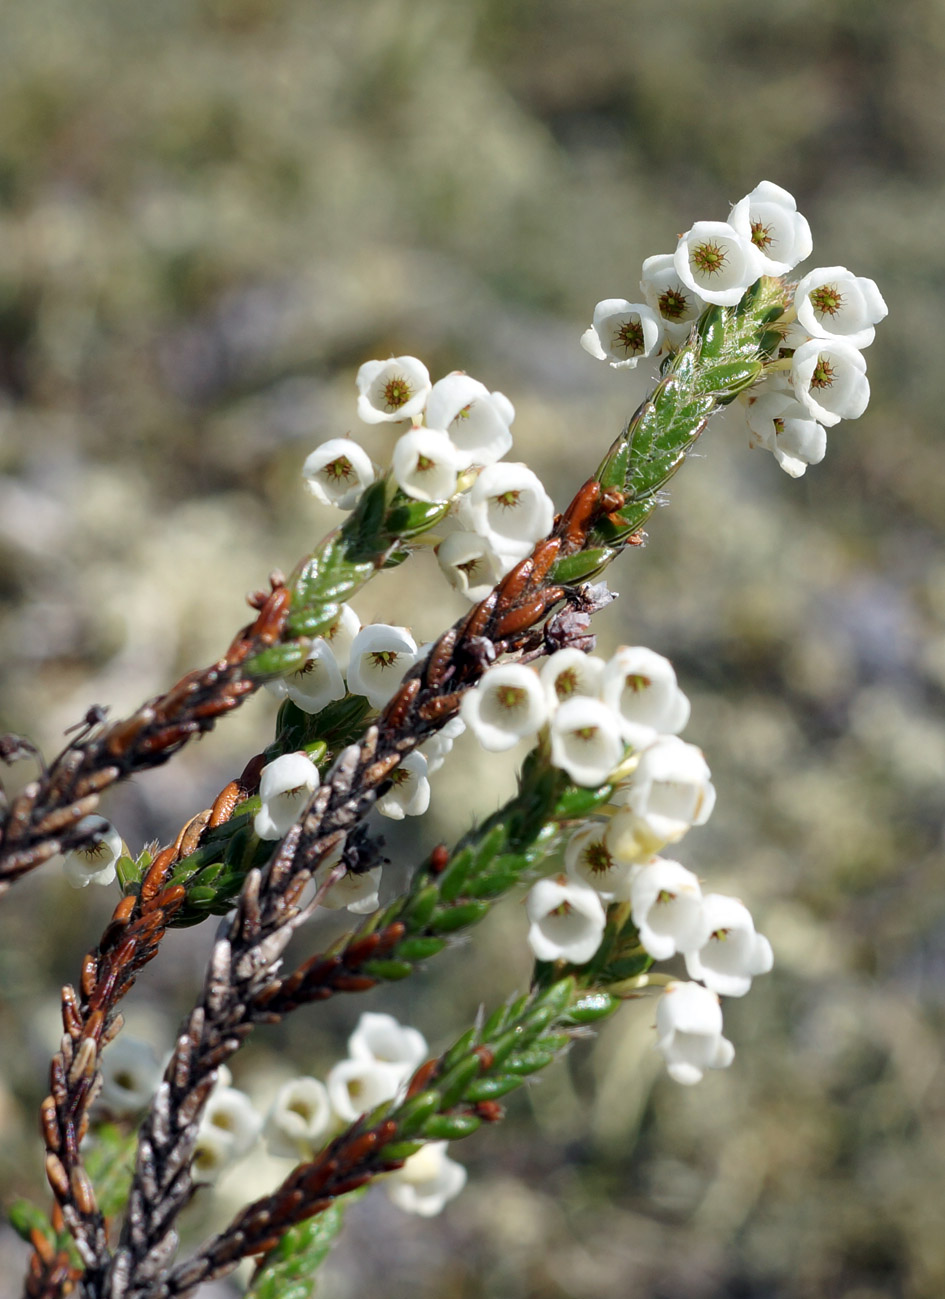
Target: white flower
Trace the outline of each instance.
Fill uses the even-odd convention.
[[[110,1044],[100,1057],[102,1085],[96,1101],[97,1106],[117,1116],[123,1116],[141,1109],[149,1103],[159,1084],[163,1072],[156,1052],[150,1044],[122,1034]]]
[[[441,768],[446,758],[452,749],[455,739],[466,730],[465,722],[458,716],[451,719],[421,747],[420,751],[426,756],[428,776]]]
[[[527,667],[517,664],[504,664],[489,669],[483,676],[476,688],[467,692],[461,702],[461,717],[483,747],[494,752],[511,748],[521,739],[535,735],[547,719],[547,707],[544,693],[536,673]]]
[[[379,886],[383,868],[379,865],[357,873],[348,871],[330,887],[319,904],[327,910],[338,910],[345,908],[354,915],[371,914],[379,908]],[[320,886],[342,855],[340,849],[319,865],[314,876],[315,885]]]
[[[705,302],[692,287],[684,284],[676,271],[674,253],[650,256],[643,262],[640,288],[648,305],[659,315],[665,337],[672,343],[679,344],[686,340],[705,306]]]
[[[747,236],[738,233],[728,223],[705,221],[695,223],[691,229],[680,237],[674,257],[675,269],[684,285],[696,292],[707,302],[727,306],[737,305],[747,289],[762,275],[761,255]]]
[[[455,371],[434,384],[427,402],[426,419],[431,426],[446,430],[458,454],[461,468],[492,464],[506,454],[513,443],[509,427],[514,420],[514,409],[506,397],[498,392],[490,393],[483,384],[462,372]]]
[[[90,815],[80,819],[75,828],[84,833],[94,833],[95,841],[87,847],[74,849],[63,856],[63,870],[69,884],[75,888],[84,888],[90,883],[105,887],[116,879],[116,865],[122,854],[122,839],[111,823],[101,816]]]
[[[417,751],[407,755],[390,774],[391,788],[377,800],[376,806],[379,813],[391,819],[400,820],[407,816],[420,816],[428,809],[431,795],[426,758]]]
[[[655,960],[666,960],[677,953],[695,950],[704,942],[708,932],[703,915],[703,899],[698,877],[676,861],[656,857],[647,863],[633,867],[630,879],[631,914],[643,947]]]
[[[588,787],[600,786],[623,759],[625,746],[619,714],[600,700],[576,696],[561,704],[555,712],[550,723],[551,762],[566,771],[573,783]]]
[[[269,1153],[298,1160],[311,1157],[330,1127],[332,1114],[327,1090],[323,1083],[312,1077],[301,1076],[289,1081],[279,1089],[266,1116],[263,1130]]]
[[[690,1085],[700,1082],[706,1069],[728,1068],[734,1057],[734,1047],[722,1034],[722,1015],[718,996],[696,983],[673,982],[668,985],[658,1003],[656,1012],[657,1046],[665,1058],[670,1076],[679,1083]]]
[[[609,361],[612,368],[634,368],[640,359],[651,356],[659,350],[663,332],[661,319],[651,307],[621,299],[608,299],[600,302],[595,306],[592,325],[581,337],[581,347],[597,359]]]
[[[392,471],[397,484],[405,494],[422,501],[445,502],[455,494],[457,489],[457,472],[460,467],[460,459],[447,433],[435,427],[418,426],[412,428],[396,441],[392,458]]]
[[[737,232],[751,241],[761,257],[761,273],[773,276],[783,275],[809,256],[812,250],[812,240],[808,222],[798,211],[793,196],[787,191],[769,181],[762,181],[753,191],[732,207],[728,219],[730,224]]]
[[[281,839],[289,830],[307,803],[311,794],[319,786],[319,773],[311,759],[303,753],[291,753],[280,756],[262,768],[259,792],[262,805],[254,820],[254,831],[260,839],[271,840]]]
[[[431,387],[429,372],[422,362],[410,355],[384,361],[378,360],[366,362],[359,369],[356,380],[359,395],[357,405],[358,415],[366,423],[392,422],[413,418],[422,412]]]
[[[604,660],[572,647],[556,651],[547,658],[540,669],[539,678],[545,690],[549,705],[553,709],[575,696],[597,697],[604,666]]]
[[[326,441],[313,451],[304,462],[302,472],[308,490],[320,501],[346,510],[354,506],[366,487],[374,481],[374,470],[369,456],[359,444],[348,438],[338,438]]]
[[[370,1058],[358,1059],[349,1058],[336,1063],[328,1073],[326,1084],[333,1111],[344,1122],[351,1123],[362,1114],[395,1097],[405,1079],[405,1072],[402,1065],[380,1062]]]
[[[340,670],[345,674],[349,662],[351,645],[361,626],[358,616],[350,605],[342,604],[337,615],[328,628],[324,631],[323,636],[331,649]]]
[[[661,738],[642,753],[630,779],[615,793],[615,801],[623,806],[612,819],[607,831],[607,844],[613,854],[623,860],[638,861],[649,858],[664,844],[676,842],[694,825],[701,825],[708,819],[715,802],[715,791],[710,780],[710,770],[700,749],[673,736]]]
[[[617,862],[608,849],[604,837],[607,826],[605,822],[588,822],[574,831],[569,840],[565,852],[565,866],[567,875],[574,879],[579,879],[588,884],[606,901],[626,899],[631,866],[626,863]]]
[[[382,708],[393,696],[410,667],[418,660],[418,647],[406,627],[381,624],[371,624],[362,628],[355,637],[351,647],[348,672],[348,686],[352,693],[365,695],[374,708]]]
[[[448,534],[436,548],[436,556],[442,570],[450,585],[471,601],[478,602],[486,597],[501,577],[506,567],[495,554],[485,538],[473,532],[458,531]]]
[[[747,413],[748,424],[752,435],[749,440],[750,446],[764,448],[772,453],[783,470],[795,478],[804,475],[809,464],[817,464],[823,459],[826,448],[826,435],[822,426],[809,418],[806,409],[788,392],[769,391],[750,401]]]
[[[852,347],[861,349],[870,345],[876,336],[874,326],[888,314],[888,308],[874,281],[865,277],[856,277],[844,267],[815,268],[799,281],[795,294],[795,307],[799,324],[813,337],[843,340]]]
[[[792,380],[796,397],[809,413],[824,426],[830,427],[845,419],[854,419],[862,414],[869,402],[870,389],[866,374],[866,363],[861,353],[845,341],[814,338],[796,349],[792,359]]]
[[[565,960],[578,965],[588,962],[600,946],[606,923],[605,911],[599,894],[582,879],[560,876],[539,880],[532,888],[526,898],[526,911],[530,924],[527,939],[536,958],[543,961]]]
[[[202,1126],[198,1132],[194,1145],[191,1168],[192,1180],[198,1184],[208,1184],[214,1182],[227,1167],[234,1161],[233,1148],[227,1134],[218,1128]]]
[[[391,1173],[386,1180],[388,1195],[395,1205],[404,1211],[427,1217],[437,1215],[449,1200],[458,1195],[466,1183],[467,1169],[446,1154],[447,1141],[428,1143],[407,1159],[402,1168]]]
[[[599,697],[622,717],[624,739],[635,748],[640,749],[653,742],[659,734],[677,734],[688,722],[690,710],[689,701],[678,685],[674,669],[668,659],[644,647],[621,646],[604,665]]]
[[[319,637],[312,642],[307,659],[298,670],[267,684],[274,693],[281,697],[288,697],[303,711],[310,714],[318,713],[330,702],[344,698],[346,691],[344,680],[331,648],[324,638]]]
[[[502,558],[523,559],[532,549],[535,543],[550,531],[554,515],[554,507],[539,478],[525,464],[501,462],[485,468],[468,494],[462,499],[459,512],[462,522],[487,540],[495,553]]]
[[[698,950],[686,952],[687,971],[691,978],[702,980],[708,988],[719,994],[736,997],[742,996],[749,991],[753,976],[769,972],[774,962],[771,945],[765,937],[756,933],[750,912],[738,899],[718,894],[707,894],[703,900],[703,918],[708,930],[708,937]]]
[[[247,1095],[238,1089],[219,1083],[211,1091],[200,1122],[198,1137],[211,1132],[215,1138],[221,1134],[226,1144],[224,1148],[228,1163],[243,1156],[255,1142],[261,1130],[262,1119]]]
[[[428,1054],[428,1045],[422,1033],[414,1027],[403,1025],[392,1015],[385,1013],[363,1012],[348,1042],[350,1058],[400,1066],[403,1071],[403,1078],[408,1078]]]

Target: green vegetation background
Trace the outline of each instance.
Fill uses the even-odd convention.
[[[945,1291],[945,1073],[943,1054],[945,580],[942,403],[945,7],[938,1],[800,0],[782,7],[732,0],[655,6],[622,0],[83,0],[6,0],[0,19],[0,723],[55,747],[92,701],[121,713],[219,651],[247,616],[241,595],[296,559],[332,522],[300,490],[299,464],[316,442],[354,430],[353,375],[365,358],[418,353],[436,376],[461,366],[516,403],[516,456],[536,465],[562,504],[639,399],[646,379],[608,372],[576,346],[598,298],[636,295],[640,261],[768,178],[791,189],[814,229],[814,265],[842,264],[878,280],[891,311],[868,355],[874,399],[864,418],[829,432],[827,459],[797,483],[748,446],[739,410],[711,428],[650,529],[650,543],[611,574],[623,598],[599,620],[600,648],[643,642],[671,657],[694,704],[689,736],[705,748],[719,788],[718,812],[678,853],[715,887],[742,894],[775,944],[777,968],[725,1014],[738,1053],[732,1069],[689,1091],[665,1081],[651,1047],[652,1003],[633,1004],[513,1108],[509,1122],[455,1150],[472,1170],[466,1193],[433,1223],[399,1215],[378,1192],[357,1205],[320,1293],[340,1299],[382,1286],[387,1298],[938,1299]],[[38,1193],[42,1176],[34,1116],[56,1032],[56,997],[116,899],[70,891],[52,868],[16,886],[0,913],[0,1180],[4,1192]],[[515,903],[409,986],[308,1011],[256,1042],[237,1081],[251,1087],[287,1071],[324,1073],[361,1009],[393,1009],[441,1046],[469,1014],[527,977],[523,914]],[[274,704],[263,696],[176,762],[116,793],[107,808],[131,846],[169,836],[267,740]],[[435,782],[433,823],[388,833],[396,872],[461,827],[460,807],[493,808],[513,773],[464,746]],[[209,933],[175,934],[131,1001],[128,1032],[168,1040],[198,981]],[[426,556],[372,586],[357,607],[363,621],[410,619],[422,639],[459,609]],[[2,1288],[16,1294],[22,1247],[2,1237]]]

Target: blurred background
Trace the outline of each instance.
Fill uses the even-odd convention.
[[[596,620],[600,650],[642,642],[671,657],[694,707],[686,737],[704,747],[720,794],[716,814],[678,852],[713,888],[742,895],[776,948],[776,970],[725,1011],[736,1062],[691,1090],[666,1081],[653,1046],[653,1002],[634,1003],[511,1104],[508,1122],[455,1148],[471,1183],[438,1219],[405,1217],[378,1191],[356,1206],[321,1283],[324,1299],[348,1299],[382,1282],[388,1298],[937,1299],[945,1292],[945,1067],[943,1057],[945,569],[942,392],[945,6],[816,0],[771,7],[735,0],[653,6],[618,0],[161,0],[35,0],[0,8],[0,728],[27,732],[51,754],[92,702],[121,714],[220,652],[248,615],[243,599],[276,565],[286,570],[336,521],[303,493],[299,466],[318,441],[361,429],[354,412],[354,373],[366,358],[418,354],[436,378],[459,366],[515,402],[516,457],[534,465],[562,507],[642,396],[648,376],[610,372],[577,346],[598,298],[637,295],[640,263],[699,219],[719,219],[762,178],[790,189],[813,227],[813,266],[842,264],[877,281],[891,310],[867,356],[874,399],[864,417],[829,431],[826,461],[795,482],[748,442],[740,409],[713,423],[649,529],[649,543],[609,573],[622,598]],[[0,1189],[45,1201],[35,1117],[56,1036],[58,986],[74,979],[117,897],[69,890],[54,866],[21,882],[0,906]],[[363,1009],[392,1010],[442,1048],[473,1014],[528,978],[523,909],[514,901],[408,985],[333,1002],[258,1036],[233,1071],[250,1092],[294,1072],[325,1073]],[[131,847],[168,838],[268,741],[276,704],[264,692],[175,762],[116,791],[105,806]],[[388,888],[437,839],[450,839],[508,795],[515,772],[460,744],[435,782],[432,814],[389,838]],[[199,983],[210,927],[173,935],[128,1002],[128,1032],[166,1048]],[[375,582],[355,604],[362,620],[411,621],[420,641],[462,610],[426,555]],[[193,1233],[232,1210],[253,1175],[237,1171],[193,1217]],[[17,1294],[25,1248],[3,1228],[0,1290]]]

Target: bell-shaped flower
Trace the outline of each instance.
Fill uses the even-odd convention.
[[[799,281],[795,294],[795,307],[798,323],[814,338],[841,339],[852,347],[860,349],[870,346],[875,336],[874,326],[888,314],[888,308],[874,281],[865,277],[856,277],[844,267],[816,268]]]
[[[749,446],[765,448],[773,454],[781,468],[792,477],[802,477],[808,465],[818,463],[823,459],[826,448],[826,434],[822,426],[809,418],[807,412],[789,391],[769,391],[750,401],[747,416],[750,431]]]
[[[414,1027],[402,1024],[392,1015],[385,1013],[363,1012],[348,1042],[349,1056],[354,1059],[369,1060],[401,1067],[404,1078],[408,1078],[428,1054],[428,1045],[422,1033]]]
[[[374,913],[379,907],[379,888],[383,867],[379,865],[360,872],[348,871],[331,885],[319,903],[327,910],[339,910],[345,908],[353,914],[361,915]],[[314,875],[315,884],[321,886],[340,857],[340,851],[320,864]]]
[[[447,1202],[459,1194],[467,1181],[467,1169],[447,1155],[447,1141],[426,1143],[401,1166],[386,1178],[387,1192],[393,1203],[401,1210],[424,1217],[431,1217],[441,1212]]]
[[[347,604],[342,604],[337,615],[323,634],[342,673],[346,673],[349,663],[351,646],[355,637],[361,628],[360,620],[351,606]]]
[[[432,774],[441,768],[452,749],[454,742],[466,729],[465,722],[458,716],[451,719],[441,727],[439,731],[422,745],[420,751],[426,757],[428,775]]]
[[[96,1108],[104,1110],[116,1117],[122,1117],[144,1108],[151,1100],[161,1080],[162,1068],[156,1052],[150,1044],[121,1033],[101,1054],[100,1063],[102,1085],[96,1100]]]
[[[699,984],[688,982],[671,982],[657,1004],[656,1018],[657,1046],[666,1061],[668,1073],[677,1082],[688,1085],[699,1083],[707,1069],[728,1068],[734,1057],[734,1047],[722,1034],[722,1014],[718,996]]]
[[[348,1058],[335,1064],[327,1074],[326,1084],[332,1108],[337,1117],[347,1123],[352,1122],[362,1114],[395,1097],[405,1080],[405,1072],[402,1065],[383,1062],[367,1058]]]
[[[673,736],[662,737],[642,753],[630,779],[616,791],[615,802],[622,805],[608,826],[607,841],[610,851],[620,859],[638,862],[649,858],[663,845],[677,841],[694,825],[704,824],[715,804],[715,791],[710,779],[710,770],[700,749]]]
[[[508,568],[495,554],[486,538],[473,532],[457,531],[447,535],[436,549],[437,560],[450,585],[471,601],[477,602],[485,598]]]
[[[524,464],[513,462],[503,462],[485,467],[468,494],[462,500],[458,511],[462,524],[487,539],[493,551],[502,559],[521,559],[531,552],[535,543],[550,531],[554,515],[554,507],[538,476]]]
[[[323,1083],[312,1077],[300,1076],[284,1084],[277,1093],[265,1118],[263,1133],[269,1153],[274,1156],[288,1157],[298,1161],[311,1158],[318,1149],[332,1123],[332,1112],[327,1090]]]
[[[585,653],[577,648],[567,647],[552,654],[545,660],[538,674],[545,691],[551,710],[575,696],[598,697],[604,662],[597,656]]]
[[[502,664],[488,669],[475,688],[466,693],[461,702],[461,717],[485,750],[496,752],[511,748],[521,739],[535,735],[547,719],[548,711],[544,693],[537,674],[527,667],[519,664]]]
[[[336,438],[324,442],[311,453],[304,462],[302,473],[308,490],[321,502],[349,510],[355,505],[366,487],[374,481],[375,474],[370,457],[358,443],[349,438]]]
[[[771,946],[768,939],[756,932],[750,912],[738,899],[718,894],[707,894],[703,900],[703,917],[708,933],[706,940],[698,949],[685,952],[687,971],[691,978],[701,980],[712,991],[721,995],[740,997],[749,991],[753,976],[769,972],[774,962]]]
[[[561,704],[552,717],[549,729],[552,764],[566,771],[573,783],[592,788],[604,783],[623,758],[625,749],[620,716],[608,705],[599,700],[576,696]]]
[[[870,396],[870,387],[866,375],[866,363],[861,353],[846,341],[815,338],[797,348],[792,359],[792,381],[795,396],[808,413],[824,426],[830,427],[845,419],[858,418],[867,407]]]
[[[632,303],[624,299],[608,299],[600,302],[595,306],[592,325],[583,334],[580,341],[584,350],[597,359],[608,361],[612,368],[634,368],[641,359],[654,355],[659,350],[663,332],[661,319],[651,307],[644,304]]]
[[[623,720],[623,738],[636,749],[641,749],[652,743],[659,734],[675,735],[687,724],[690,711],[689,701],[678,685],[674,669],[668,659],[645,647],[621,646],[604,666],[599,695]]]
[[[605,910],[598,892],[583,880],[561,875],[538,880],[526,897],[526,912],[530,925],[527,937],[529,945],[538,960],[547,961],[563,960],[580,965],[590,960],[600,945],[606,924]]]
[[[739,233],[728,223],[704,221],[696,224],[680,238],[674,257],[675,269],[684,285],[697,293],[708,303],[730,306],[736,305],[747,290],[762,274],[761,255],[747,236]]]
[[[808,257],[813,249],[809,223],[797,210],[795,199],[789,192],[771,182],[761,181],[754,190],[732,207],[727,221],[740,234],[749,239],[761,256],[761,273],[772,276],[783,275]]]
[[[332,650],[324,638],[319,637],[312,642],[307,659],[298,670],[267,684],[272,691],[281,697],[287,697],[306,713],[316,714],[333,701],[344,698],[346,691],[345,682]]]
[[[483,384],[463,372],[455,371],[434,384],[427,402],[426,421],[432,427],[445,429],[455,447],[461,468],[493,464],[507,453],[513,443],[510,426],[514,419],[514,408],[505,396],[498,392],[491,393]]]
[[[362,628],[355,637],[351,647],[348,671],[348,684],[350,692],[365,696],[373,707],[382,708],[396,692],[409,668],[418,660],[418,646],[406,627],[381,624],[371,624]]]
[[[225,1132],[218,1128],[201,1126],[194,1141],[191,1168],[192,1181],[197,1184],[212,1184],[234,1161],[233,1146]]]
[[[262,1125],[262,1118],[253,1105],[248,1095],[236,1088],[218,1083],[210,1093],[200,1121],[198,1136],[210,1134],[214,1139],[221,1135],[225,1144],[223,1152],[214,1142],[214,1149],[219,1153],[224,1153],[226,1162],[232,1162],[246,1154],[259,1135]]]
[[[398,439],[392,455],[392,472],[399,487],[406,495],[422,501],[446,502],[455,494],[457,489],[457,473],[460,466],[460,459],[447,433],[435,427],[415,426]]]
[[[377,799],[376,807],[379,813],[391,819],[400,820],[407,816],[421,816],[429,807],[431,794],[427,771],[427,759],[417,751],[406,756],[390,774],[391,788]]]
[[[579,879],[588,884],[599,894],[603,901],[624,900],[628,897],[629,878],[632,867],[626,863],[618,862],[609,851],[605,840],[606,822],[587,822],[572,833],[565,850],[565,870],[570,878]]]
[[[62,866],[68,883],[75,888],[83,888],[92,883],[103,887],[111,884],[116,878],[116,865],[122,854],[122,838],[108,820],[98,815],[90,815],[81,819],[76,826],[76,830],[96,836],[88,847],[74,849],[64,855]]]
[[[708,933],[703,914],[703,897],[698,877],[678,862],[654,856],[650,862],[632,867],[629,890],[632,917],[644,949],[656,960],[667,960],[677,953],[697,950],[704,942]]]
[[[683,283],[676,269],[674,254],[670,253],[651,256],[643,262],[640,288],[648,305],[659,316],[665,338],[671,343],[677,345],[685,342],[705,306],[705,302],[692,287]]]
[[[317,767],[305,753],[284,754],[262,768],[259,792],[262,805],[254,820],[254,831],[261,840],[280,840],[293,825],[319,784],[319,773]]]
[[[384,361],[378,360],[366,362],[360,368],[355,379],[359,394],[357,405],[358,415],[366,423],[396,422],[420,416],[431,389],[429,372],[422,362],[410,355]]]

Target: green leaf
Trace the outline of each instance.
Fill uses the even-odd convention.
[[[432,916],[429,922],[429,928],[438,933],[453,932],[459,929],[472,926],[484,917],[489,912],[489,903],[482,901],[470,901],[453,905],[438,912]]]
[[[94,1129],[92,1138],[84,1152],[85,1166],[94,1188],[99,1209],[107,1217],[115,1216],[126,1209],[134,1169],[138,1135],[137,1131],[125,1132],[115,1124],[104,1123]]]
[[[430,1140],[458,1140],[470,1135],[476,1131],[481,1125],[481,1121],[476,1115],[447,1115],[439,1114],[430,1118],[427,1122],[424,1129],[424,1136]]]
[[[7,1216],[11,1226],[22,1239],[29,1242],[32,1230],[36,1230],[55,1247],[56,1234],[46,1214],[40,1209],[27,1200],[22,1198],[13,1201],[7,1208]]]
[[[314,1275],[330,1250],[342,1227],[346,1205],[362,1193],[357,1191],[336,1200],[320,1214],[286,1231],[276,1246],[266,1254],[257,1267],[244,1299],[307,1299],[314,1294]]]

